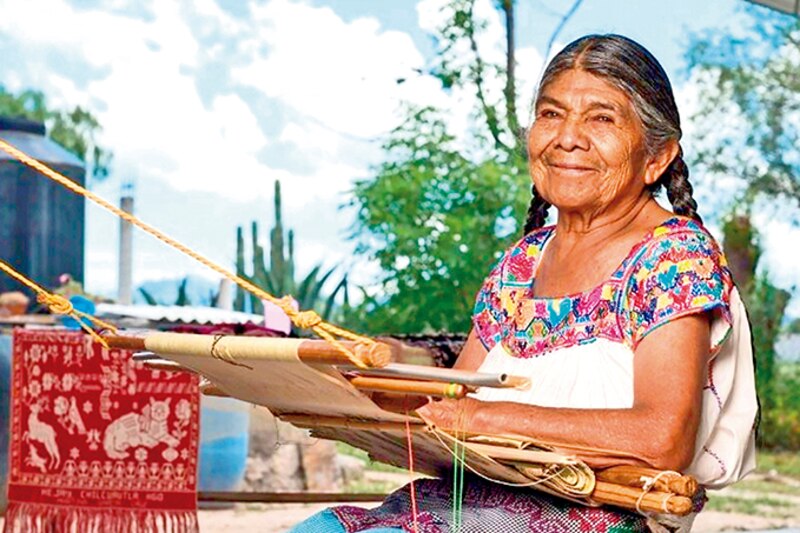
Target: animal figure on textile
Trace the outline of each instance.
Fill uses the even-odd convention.
[[[70,435],[78,434],[79,435],[85,435],[87,432],[84,422],[77,404],[75,396],[71,396],[69,401],[63,396],[58,396],[54,402],[54,414],[58,416],[58,421]]]
[[[56,432],[52,426],[38,419],[39,414],[42,410],[42,402],[38,401],[30,406],[30,413],[27,421],[28,425],[27,430],[22,437],[27,441],[37,441],[44,445],[44,447],[49,457],[47,464],[48,468],[52,469],[57,468],[61,461],[59,449],[56,440]]]
[[[28,455],[25,460],[25,464],[39,469],[43,474],[47,471],[45,459],[39,455],[35,445],[28,443]]]
[[[109,424],[104,432],[103,446],[108,456],[113,459],[122,459],[129,456],[128,449],[141,446],[152,448],[162,443],[174,450],[179,444],[180,440],[170,433],[168,425],[168,418],[171,410],[170,405],[171,399],[157,400],[151,398],[148,404],[143,408],[141,413],[132,412],[121,416]]]

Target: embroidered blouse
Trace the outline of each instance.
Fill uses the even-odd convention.
[[[535,272],[555,228],[550,226],[532,232],[510,248],[495,265],[478,294],[473,316],[474,328],[489,353],[479,371],[527,376],[533,384],[528,391],[482,388],[473,396],[484,401],[512,401],[540,406],[586,408],[630,408],[633,403],[633,360],[636,347],[650,332],[676,318],[695,313],[710,312],[712,319],[708,369],[694,461],[688,470],[705,486],[718,487],[735,481],[754,468],[754,423],[757,407],[749,329],[740,300],[720,248],[708,232],[696,222],[674,216],[656,228],[635,245],[610,278],[591,290],[558,298],[534,297]],[[587,531],[604,530],[635,531],[646,529],[641,517],[613,509],[590,509],[535,493],[472,481],[464,500],[465,530],[513,532],[539,530]],[[348,532],[379,526],[401,527],[413,531],[408,486],[390,496],[379,508],[368,510],[352,507],[338,507],[333,510]],[[416,483],[420,532],[448,531],[452,484],[442,480],[426,480]]]
[[[754,422],[757,410],[748,323],[724,256],[713,237],[699,223],[676,216],[663,223],[637,243],[607,281],[587,291],[558,298],[533,297],[537,264],[555,230],[552,226],[532,232],[507,251],[492,270],[477,297],[474,316],[475,331],[489,352],[480,370],[528,376],[533,381],[529,391],[483,388],[474,396],[484,401],[513,401],[542,406],[584,408],[630,408],[633,403],[633,357],[639,342],[653,330],[679,317],[707,311],[711,314],[711,345],[695,459],[689,470],[701,483],[715,488],[735,481],[754,468]]]

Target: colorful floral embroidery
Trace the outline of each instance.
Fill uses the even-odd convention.
[[[592,508],[540,493],[505,487],[471,477],[465,487],[462,515],[462,531],[502,531],[508,533],[517,533],[533,531],[546,533],[623,532],[647,531],[646,520],[642,515],[618,509],[602,508]],[[369,510],[350,506],[335,507],[333,511],[347,532],[355,532],[378,527],[398,527],[410,532],[414,530],[413,516],[411,511],[409,485],[389,495],[381,506]],[[422,533],[447,533],[452,530],[452,482],[448,480],[428,479],[415,482],[417,500],[421,508],[417,518],[417,529]]]
[[[507,251],[489,275],[477,298],[473,321],[479,336],[488,350],[501,341],[507,352],[516,357],[529,358],[560,348],[592,342],[599,338],[625,343],[635,349],[641,339],[660,325],[680,316],[714,309],[730,323],[729,298],[733,283],[724,258],[712,237],[696,222],[676,217],[666,221],[635,246],[611,277],[599,286],[583,293],[557,298],[533,298],[536,268],[541,254],[554,229],[551,225],[528,235]]]

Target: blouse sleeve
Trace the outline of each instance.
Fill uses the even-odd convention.
[[[733,284],[725,259],[716,243],[711,236],[699,230],[685,230],[681,233],[664,235],[653,240],[640,251],[631,264],[623,297],[623,312],[620,317],[627,322],[622,327],[635,350],[641,340],[658,327],[678,318],[693,314],[708,312],[712,313],[711,335],[711,351],[713,355],[726,339],[731,329],[730,297]]]
[[[502,315],[501,301],[502,277],[503,267],[509,252],[506,252],[495,264],[478,293],[473,313],[473,325],[474,329],[485,348],[489,351],[505,337],[505,319]]]

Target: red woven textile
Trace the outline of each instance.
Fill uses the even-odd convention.
[[[15,330],[13,351],[10,459],[8,494],[9,506],[5,519],[4,532],[67,531],[170,531],[175,533],[197,531],[196,471],[199,434],[199,402],[198,379],[189,373],[152,371],[133,361],[130,352],[104,349],[81,332],[49,330]]]

